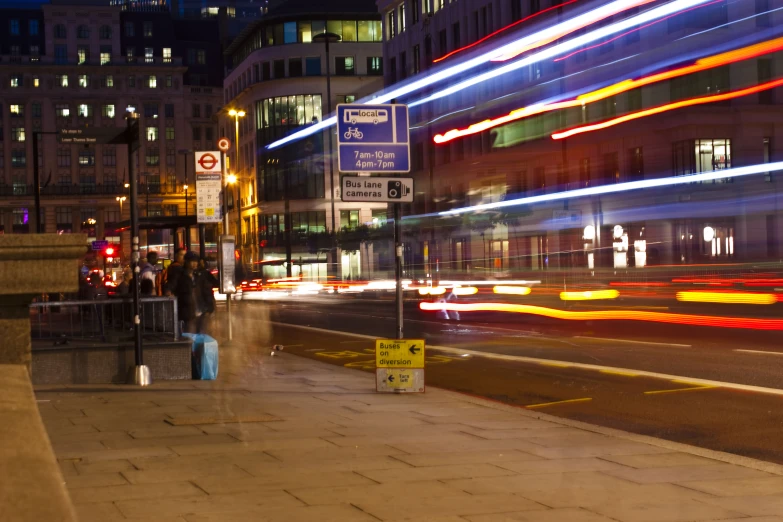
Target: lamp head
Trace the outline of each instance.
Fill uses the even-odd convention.
[[[228,111],[230,116],[235,116],[237,115],[237,111],[235,109],[232,109]]]
[[[237,181],[237,176],[233,174],[229,174],[226,178],[227,183],[232,184],[236,183]]]

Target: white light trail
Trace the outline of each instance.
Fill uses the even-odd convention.
[[[478,211],[491,210],[521,205],[607,194],[650,188],[681,185],[691,183],[733,178],[775,171],[783,170],[783,162],[774,162],[690,175],[676,176],[644,180],[586,188],[515,199],[506,201],[469,206],[436,213],[431,215],[449,216]],[[407,219],[423,216],[406,216]]]
[[[561,23],[534,33],[468,60],[440,70],[418,80],[379,95],[375,98],[362,100],[361,104],[382,104],[414,92],[488,62],[502,55],[547,38],[559,37],[563,32],[574,31],[629,8],[638,5],[638,0],[617,0]],[[614,33],[674,12],[710,1],[711,0],[677,0],[669,4],[650,10],[628,19],[576,38],[579,44],[557,52],[559,54]],[[320,131],[336,124],[336,117],[333,116],[267,145],[270,150]],[[518,67],[534,63],[525,61],[540,55],[539,60],[548,59],[551,55],[541,56],[545,51],[522,60],[525,64]],[[416,103],[417,105],[436,98],[431,97]],[[519,63],[515,62],[496,70],[501,70]],[[569,42],[555,47],[562,47]],[[660,14],[652,16],[653,12]]]

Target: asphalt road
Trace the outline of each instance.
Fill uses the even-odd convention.
[[[783,464],[783,443],[779,442],[783,419],[783,346],[777,341],[781,334],[623,323],[574,323],[518,317],[462,315],[459,321],[437,319],[434,314],[421,312],[412,304],[406,307],[406,338],[424,338],[427,342],[427,384],[477,395],[524,407],[531,407],[550,414]],[[334,297],[308,299],[298,298],[268,303],[244,302],[235,308],[236,343],[282,343],[290,353],[366,371],[374,370],[374,340],[358,336],[393,337],[395,325],[392,302]],[[760,386],[780,390],[779,394],[736,389],[736,385]],[[259,317],[269,317],[274,323],[270,338]],[[692,380],[707,379],[720,382],[709,387]],[[637,372],[665,374],[652,378]],[[449,347],[439,351],[432,346]],[[591,365],[586,369],[573,364]]]

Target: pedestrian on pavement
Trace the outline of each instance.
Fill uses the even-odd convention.
[[[124,266],[122,274],[122,282],[118,285],[117,290],[117,295],[122,296],[126,296],[130,295],[131,291],[131,286],[133,275],[133,273],[130,266]]]
[[[158,253],[154,251],[150,251],[147,255],[146,261],[140,265],[140,278],[142,295],[149,296],[158,295],[159,280]]]
[[[165,296],[176,295],[175,289],[177,285],[177,279],[184,269],[184,259],[187,252],[185,249],[179,249],[176,253],[174,262],[170,264],[166,272],[165,281],[163,287]]]
[[[197,314],[196,325],[197,333],[201,333],[210,334],[212,318],[216,308],[216,301],[214,295],[214,289],[219,286],[219,282],[210,271],[207,259],[201,258],[197,272],[196,279],[197,292],[196,296]]]
[[[190,333],[197,333],[198,326],[196,320],[199,315],[197,302],[198,288],[197,281],[199,258],[195,253],[189,252],[183,257],[183,268],[181,273],[176,278],[171,292],[177,297],[178,315],[183,324],[183,331]]]

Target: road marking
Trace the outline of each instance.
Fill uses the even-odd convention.
[[[577,399],[572,399],[552,402],[546,403],[537,404],[525,406],[526,408],[531,409],[539,408],[557,405],[569,403],[577,403],[591,401],[593,398],[581,398]]]
[[[629,340],[623,339],[605,338],[586,336],[574,336],[571,338],[578,339],[582,339],[602,341],[609,341],[626,343],[633,344],[655,345],[660,346],[669,346],[685,348],[691,348],[693,345],[670,343],[651,342],[643,341]]]
[[[693,387],[676,389],[663,390],[647,391],[643,392],[645,395],[662,394],[680,392],[695,391],[720,388],[718,386],[697,386]]]
[[[735,349],[732,351],[746,353],[761,354],[770,355],[783,356],[783,352],[765,351],[757,350],[739,349]]]
[[[544,366],[548,366],[566,368],[570,366],[570,364],[555,362],[550,362],[546,361],[548,362],[540,362],[539,364]]]
[[[616,370],[600,370],[601,373],[608,374],[624,376],[631,377],[635,377],[639,375],[635,372],[632,372]]]
[[[428,349],[460,355],[466,353],[474,356],[502,360],[539,364],[560,364],[575,368],[590,370],[611,370],[635,373],[639,376],[666,380],[670,381],[681,380],[699,385],[720,387],[729,389],[783,396],[783,389],[774,388],[697,378],[648,371],[591,364],[536,358],[532,357],[498,354],[473,350],[461,349],[443,346],[431,345]],[[274,325],[331,334],[340,334],[359,338],[376,339],[376,337],[360,334],[278,322],[271,322]]]

